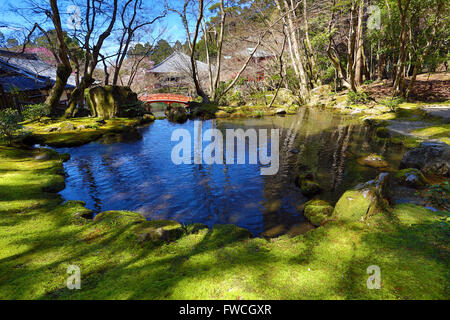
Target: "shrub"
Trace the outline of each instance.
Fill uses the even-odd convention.
[[[393,112],[395,112],[396,108],[402,103],[404,102],[404,99],[402,98],[387,98],[380,101],[380,105],[381,104],[387,107]]]
[[[22,118],[18,111],[10,108],[7,109],[1,110],[0,111],[0,135],[2,136],[6,136],[9,142],[9,145],[11,145],[12,139],[15,132],[17,130],[20,128],[19,122],[23,119]]]
[[[25,120],[29,120],[32,121],[36,120],[40,121],[42,117],[46,117],[46,116],[50,115],[50,108],[47,104],[43,103],[38,103],[40,104],[29,105],[25,106],[23,112],[22,110],[22,114]]]
[[[368,103],[369,101],[369,96],[363,91],[355,92],[357,91],[350,91],[347,96],[347,104],[361,104]]]

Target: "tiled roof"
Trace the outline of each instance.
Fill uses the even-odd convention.
[[[0,61],[2,62],[1,67],[5,69],[5,64],[16,68],[16,72],[23,73],[27,74],[27,76],[35,79],[39,77],[43,77],[48,78],[54,83],[56,79],[56,67],[53,66],[41,60],[34,54],[28,54],[16,53],[3,50],[0,50]],[[68,87],[76,87],[75,77],[73,74],[69,78],[67,83]],[[1,80],[2,84],[5,80]]]
[[[191,62],[189,56],[181,52],[174,52],[167,58],[153,68],[148,71],[155,73],[190,73],[191,69]],[[197,68],[200,73],[207,72],[208,70],[208,65],[200,61],[196,61],[197,65]]]

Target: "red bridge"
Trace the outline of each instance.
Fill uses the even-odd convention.
[[[149,95],[141,96],[139,99],[147,104],[154,103],[164,103],[168,105],[169,107],[172,103],[176,103],[183,104],[187,107],[189,102],[192,101],[192,98],[187,96],[176,94],[147,94]]]

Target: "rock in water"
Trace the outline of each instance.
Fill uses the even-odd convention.
[[[311,197],[318,194],[322,191],[322,189],[319,184],[311,180],[305,179],[300,182],[300,188],[303,195],[307,197]]]
[[[187,121],[188,119],[188,115],[186,110],[184,107],[176,106],[170,106],[166,109],[165,114],[166,116],[169,121],[179,123],[183,123]]]
[[[315,226],[319,226],[323,224],[328,218],[332,216],[333,212],[333,208],[328,202],[321,200],[309,200],[305,205],[304,213],[306,218]]]
[[[359,158],[358,161],[360,164],[371,167],[376,168],[384,168],[388,166],[388,164],[381,155],[374,154],[370,154],[370,155],[363,157]]]
[[[377,178],[357,186],[352,190],[345,192],[338,201],[333,212],[333,216],[342,221],[364,221],[367,217],[381,212],[387,208],[389,203],[388,200],[390,191],[389,188],[389,180],[390,176],[389,173],[381,173]]]
[[[426,174],[430,174],[449,177],[450,175],[450,147],[446,144],[434,142],[423,142],[420,146],[409,151],[405,154],[401,162],[400,167],[401,169],[406,168],[414,168],[422,170]]]

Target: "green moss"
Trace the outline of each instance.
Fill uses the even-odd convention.
[[[70,120],[62,121],[56,120],[46,124],[36,122],[26,125],[26,129],[30,130],[36,138],[42,141],[42,144],[48,145],[54,147],[66,147],[79,146],[97,140],[105,134],[112,132],[119,133],[137,125],[140,124],[140,119],[116,118],[102,122],[98,122],[103,118],[75,118]],[[65,132],[56,131],[48,131],[52,128],[59,128],[64,123],[69,123],[78,128],[84,128],[80,130],[73,130]]]
[[[219,225],[211,229],[199,228],[193,233],[186,232],[177,240],[169,242],[141,242],[136,231],[150,222],[135,213],[117,212],[104,215],[102,221],[93,223],[88,219],[79,217],[89,213],[82,202],[69,202],[62,205],[59,195],[42,192],[42,186],[52,180],[61,163],[59,159],[34,159],[41,151],[0,147],[0,298],[5,299],[264,299],[448,299],[449,230],[448,213],[434,212],[412,205],[395,206],[392,211],[370,216],[364,221],[330,221],[321,227],[299,236],[284,236],[267,241],[261,238],[251,238],[249,231],[230,225]],[[69,290],[66,286],[68,265],[80,266],[82,277],[82,290]],[[366,286],[368,275],[366,271],[369,265],[378,265],[382,272],[381,290],[368,290]]]
[[[433,139],[441,140],[443,142],[448,144],[449,139],[450,135],[450,124],[442,124],[440,125],[432,126],[424,128],[411,131],[411,133],[422,138]]]
[[[180,238],[184,234],[184,230],[182,226],[178,222],[165,220],[156,220],[154,221],[147,221],[139,225],[135,230],[140,242],[150,241],[154,242],[165,241],[174,241]]]
[[[315,226],[319,226],[329,218],[330,218],[333,212],[333,208],[328,202],[321,200],[310,200],[305,204],[305,208],[304,213],[306,218]]]
[[[400,170],[395,174],[395,178],[400,184],[416,188],[420,188],[425,186],[427,183],[425,178],[421,172],[420,170],[413,168],[409,168],[407,169]]]

